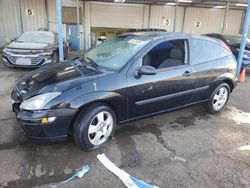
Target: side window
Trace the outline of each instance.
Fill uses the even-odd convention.
[[[216,59],[222,58],[227,56],[231,54],[230,53],[227,49],[223,47],[219,44],[211,41],[206,40],[198,39],[193,38],[191,44],[191,51],[190,49],[191,55],[191,64],[197,64],[212,61]]]
[[[170,41],[166,41],[159,44],[154,47],[144,56],[142,60],[142,64],[143,66],[148,65],[153,67],[157,69],[161,69],[166,68],[183,65],[187,62],[187,56],[186,52],[187,46],[186,48],[187,42],[184,40],[172,40]]]

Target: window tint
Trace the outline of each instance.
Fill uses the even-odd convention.
[[[230,52],[226,49],[221,46],[220,45],[220,44],[206,40],[198,39],[194,39],[193,37],[192,41],[191,54],[191,63],[193,64],[197,64],[215,60],[216,59],[222,58],[227,56],[230,55]]]
[[[142,62],[144,66],[147,65],[152,66],[157,69],[159,69],[171,67],[175,66],[184,65],[185,63],[185,41],[183,40],[174,40],[170,41],[166,41],[159,44],[152,48],[143,58],[143,62]]]

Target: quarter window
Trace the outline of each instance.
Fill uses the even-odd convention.
[[[191,63],[193,64],[197,64],[211,61],[225,57],[230,55],[230,52],[225,48],[224,48],[217,43],[211,41],[199,39],[194,39],[193,37],[192,41],[191,56]]]

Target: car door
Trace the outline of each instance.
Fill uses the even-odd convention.
[[[143,58],[148,54],[155,48],[165,41],[158,43],[148,51],[142,54],[128,71],[127,74],[127,89],[128,113],[129,119],[132,119],[138,117],[163,111],[171,110],[192,103],[192,99],[193,93],[195,89],[195,79],[192,73],[192,66],[189,65],[188,40],[186,37],[183,41],[185,44],[185,62],[181,65],[157,69],[155,75],[146,75],[136,76],[136,72],[142,67],[143,63]],[[156,56],[160,57],[164,56],[164,54],[159,54]],[[154,64],[155,60],[153,59],[151,63]]]

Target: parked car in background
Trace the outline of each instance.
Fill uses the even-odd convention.
[[[34,68],[39,67],[46,64],[52,63],[56,63],[59,59],[58,42],[58,38],[56,33],[48,31],[30,31],[24,33],[19,37],[13,41],[4,48],[2,57],[5,65],[12,67],[27,67]],[[64,58],[67,58],[68,49],[67,45],[64,41]]]
[[[120,35],[103,43],[90,51],[82,57],[49,66],[42,67],[24,76],[12,91],[11,98],[13,110],[16,114],[17,119],[28,138],[36,140],[47,140],[51,141],[65,140],[72,133],[76,143],[82,148],[93,149],[101,146],[111,138],[115,131],[116,125],[140,118],[197,104],[204,104],[210,113],[218,113],[224,108],[236,84],[236,62],[232,53],[222,41],[203,36],[192,36],[187,34],[162,32],[135,32]]]
[[[225,44],[229,46],[230,49],[234,55],[236,59],[237,60],[240,48],[241,40],[241,35],[231,35],[215,33],[209,33],[204,35],[215,38],[222,40]],[[242,67],[240,68],[250,67],[250,39],[247,38],[247,40],[245,50],[243,56]]]

